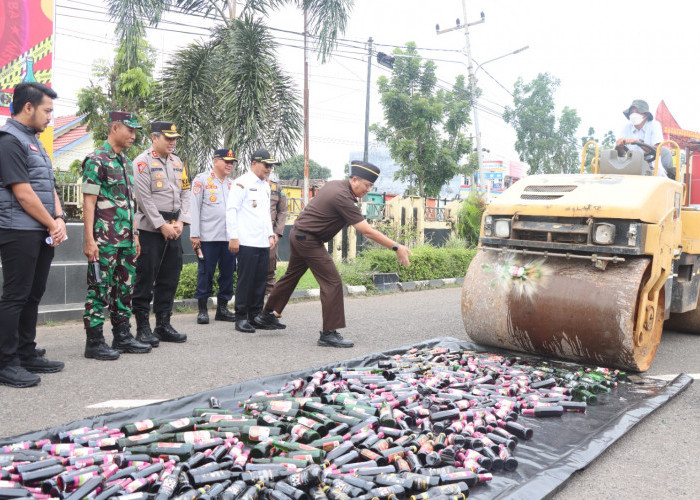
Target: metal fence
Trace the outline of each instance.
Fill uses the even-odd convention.
[[[425,206],[425,220],[433,222],[434,221],[442,222],[445,221],[446,211],[445,207],[431,207]]]
[[[385,218],[386,206],[384,203],[374,203],[368,202],[364,204],[366,212],[365,215],[366,219],[376,220],[380,220]]]
[[[78,207],[82,206],[82,200],[81,183],[57,183],[57,190],[59,195],[63,201],[64,205]]]
[[[298,215],[304,208],[304,200],[301,198],[291,198],[287,197],[288,213],[290,214],[294,214]]]

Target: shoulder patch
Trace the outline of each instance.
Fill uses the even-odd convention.
[[[29,144],[29,149],[35,152],[38,152],[38,150],[37,146],[33,144]]]
[[[141,173],[144,171],[147,166],[148,165],[144,162],[138,162],[137,165],[138,172]]]

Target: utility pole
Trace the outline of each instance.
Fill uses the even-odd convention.
[[[373,41],[372,37],[369,37],[368,42],[368,54],[367,77],[366,100],[365,120],[364,139],[364,148],[363,161],[366,162],[368,161],[368,147],[369,125],[370,96],[371,67],[372,55],[372,47]]]
[[[308,64],[307,41],[307,31],[308,27],[307,20],[307,10],[305,7],[304,12],[304,184],[304,190],[303,194],[304,206],[307,206],[309,202],[309,120],[309,100],[308,77]]]
[[[465,51],[467,56],[470,94],[472,98],[472,108],[474,120],[474,124],[476,143],[479,174],[479,185],[483,187],[483,154],[481,148],[481,137],[479,125],[477,105],[475,95],[476,89],[476,85],[471,54],[469,35],[469,26],[480,24],[485,22],[485,16],[483,12],[481,14],[481,20],[471,23],[467,23],[467,17],[466,0],[462,0],[463,14],[464,24],[460,24],[460,20],[457,19],[455,27],[440,30],[438,25],[436,25],[436,33],[440,34],[459,29],[464,29],[466,46]]]
[[[409,183],[410,181],[409,188],[409,196],[413,196],[413,164],[415,157],[415,155],[412,151],[409,155],[410,163],[410,176]]]

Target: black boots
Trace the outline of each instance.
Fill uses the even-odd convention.
[[[227,309],[227,305],[228,301],[221,300],[217,300],[217,309],[215,317],[215,320],[221,321],[236,322],[236,315]]]
[[[113,334],[114,338],[112,344],[112,348],[120,352],[135,353],[148,353],[152,349],[150,344],[140,342],[133,338],[130,331],[130,325],[129,320],[113,325]]]
[[[321,346],[343,348],[350,348],[354,346],[353,342],[345,339],[335,330],[331,330],[329,331],[324,331],[320,332],[320,337],[318,341],[318,345]]]
[[[171,325],[170,320],[171,312],[156,313],[156,327],[153,332],[160,341],[180,343],[187,341],[187,335],[178,333]]]
[[[141,343],[150,345],[154,348],[159,347],[159,340],[157,336],[155,336],[151,329],[149,322],[149,311],[133,311],[136,320],[137,328],[136,340]]]
[[[86,328],[86,344],[84,354],[85,357],[99,360],[115,360],[119,358],[120,354],[118,350],[110,348],[106,343],[103,334],[103,325],[98,325],[98,326]]]
[[[198,305],[197,324],[209,324],[209,317],[207,309],[207,305],[208,299],[206,298],[199,298],[198,301]],[[217,307],[217,315],[216,319],[218,320],[218,309]]]

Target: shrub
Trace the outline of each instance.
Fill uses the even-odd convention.
[[[359,276],[352,276],[346,272],[341,273],[346,284],[356,284],[348,282],[350,278],[360,281],[360,277],[364,276],[364,282],[358,283],[367,286],[367,282],[371,283],[371,275],[375,273],[398,273],[400,281],[410,281],[460,277],[464,276],[471,260],[476,252],[476,248],[437,248],[426,245],[412,249],[413,254],[410,258],[411,264],[408,268],[399,264],[393,252],[389,250],[371,250],[361,253],[354,263],[357,267],[354,271]]]
[[[474,246],[478,245],[482,217],[486,206],[483,198],[478,192],[471,192],[461,205],[457,218],[457,232],[459,237],[465,239],[470,245]]]
[[[183,265],[183,266],[175,296],[176,299],[189,299],[193,298],[196,291],[198,266],[196,262]],[[212,296],[215,297],[218,292],[218,275],[219,271],[217,267],[214,275],[212,289]],[[237,273],[234,273],[234,293],[235,293],[237,277]]]

